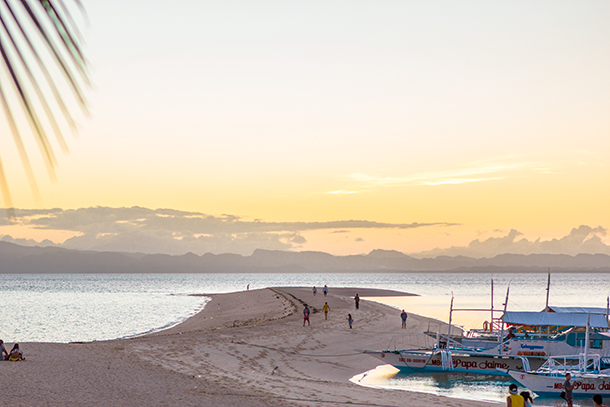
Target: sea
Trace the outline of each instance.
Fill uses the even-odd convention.
[[[545,307],[547,298],[551,306],[576,306],[607,307],[610,291],[610,273],[555,273],[550,275],[550,285],[547,293],[548,274],[544,273],[311,273],[270,273],[266,274],[0,274],[0,338],[7,342],[54,342],[63,343],[124,338],[165,329],[181,322],[203,309],[209,300],[204,294],[232,292],[269,287],[289,286],[322,287],[361,287],[387,289],[417,294],[411,297],[379,297],[370,299],[443,321],[448,321],[451,300],[455,309],[465,309],[501,309],[539,311]],[[391,370],[378,369],[367,375],[369,381],[360,384],[391,389],[405,389],[446,395],[452,397],[503,402],[506,396],[507,381],[490,378],[485,381],[447,374],[418,376],[393,374]],[[474,312],[454,312],[452,322],[465,328],[481,327],[492,316],[489,311]],[[536,406],[559,406],[563,400],[537,400]],[[577,400],[575,405],[590,406],[589,400]],[[380,340],[380,348],[387,348],[387,341]]]

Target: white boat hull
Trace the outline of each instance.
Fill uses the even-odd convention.
[[[514,371],[512,370],[507,373],[530,390],[540,395],[559,395],[564,389],[565,375],[543,373]],[[584,396],[598,394],[607,396],[610,395],[610,375],[581,373],[573,372],[571,380],[574,386],[573,393],[574,396]]]
[[[388,364],[392,365],[405,373],[428,372],[445,372],[468,373],[484,374],[508,376],[507,371],[511,370],[524,371],[522,359],[518,357],[510,356],[484,355],[475,355],[463,353],[452,353],[450,362],[443,365],[442,356],[440,352],[388,351],[363,351],[368,354]],[[541,358],[528,358],[530,365],[530,369],[536,369],[545,361]]]

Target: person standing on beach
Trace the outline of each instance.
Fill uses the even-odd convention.
[[[327,285],[324,285],[323,290],[324,296],[327,296],[328,290],[328,289]]]
[[[317,290],[315,286],[313,286],[313,295],[315,296],[317,292]]]
[[[310,326],[310,322],[309,318],[310,314],[310,310],[306,304],[305,307],[303,311],[303,315],[304,319],[303,326],[305,326],[305,322],[307,322],[308,326]]]
[[[509,395],[507,398],[507,407],[523,407],[525,406],[525,402],[524,398],[520,395],[518,394],[518,390],[517,385],[513,383],[514,384],[510,384],[509,389]]]
[[[355,302],[355,308],[358,309],[359,309],[359,305],[360,299],[358,294],[356,294],[354,298]]]
[[[565,398],[568,407],[573,407],[573,392],[574,385],[570,382],[571,376],[570,372],[566,374],[566,379],[564,383]]]
[[[0,340],[0,358],[2,358],[2,360],[8,360],[9,356],[9,354],[4,345],[4,344],[3,340]]]
[[[408,315],[407,314],[404,309],[403,309],[401,314],[400,314],[402,322],[402,329],[406,329],[406,323]]]
[[[348,314],[347,320],[348,320],[349,325],[349,329],[352,329],[353,322],[353,318],[352,318],[351,314]]]
[[[330,308],[327,302],[326,301],[323,307],[323,309],[325,316],[325,320],[327,320],[327,318],[328,312]]]

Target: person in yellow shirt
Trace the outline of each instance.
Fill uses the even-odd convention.
[[[525,402],[524,398],[520,395],[518,393],[518,389],[516,384],[511,384],[509,387],[509,395],[507,398],[507,407],[525,407]]]
[[[326,301],[323,307],[323,309],[325,316],[325,320],[327,320],[328,313],[330,309],[330,308],[327,302]]]

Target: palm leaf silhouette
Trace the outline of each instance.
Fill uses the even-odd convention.
[[[69,92],[85,114],[88,114],[87,103],[81,87],[90,85],[87,68],[87,63],[80,44],[82,37],[69,9],[63,0],[0,0],[0,71],[0,100],[0,104],[11,132],[33,194],[38,197],[38,188],[15,113],[19,109],[28,123],[31,133],[36,141],[49,174],[53,179],[56,159],[48,134],[50,128],[62,150],[67,150],[67,145],[64,139],[57,117],[61,118],[72,130],[76,130],[76,124],[61,94]],[[10,218],[13,214],[13,207],[7,180],[0,156],[0,190]],[[84,10],[80,0],[72,0],[74,4],[84,14]],[[12,109],[11,103],[20,105],[17,110]],[[49,92],[52,96],[52,102],[46,100]]]

